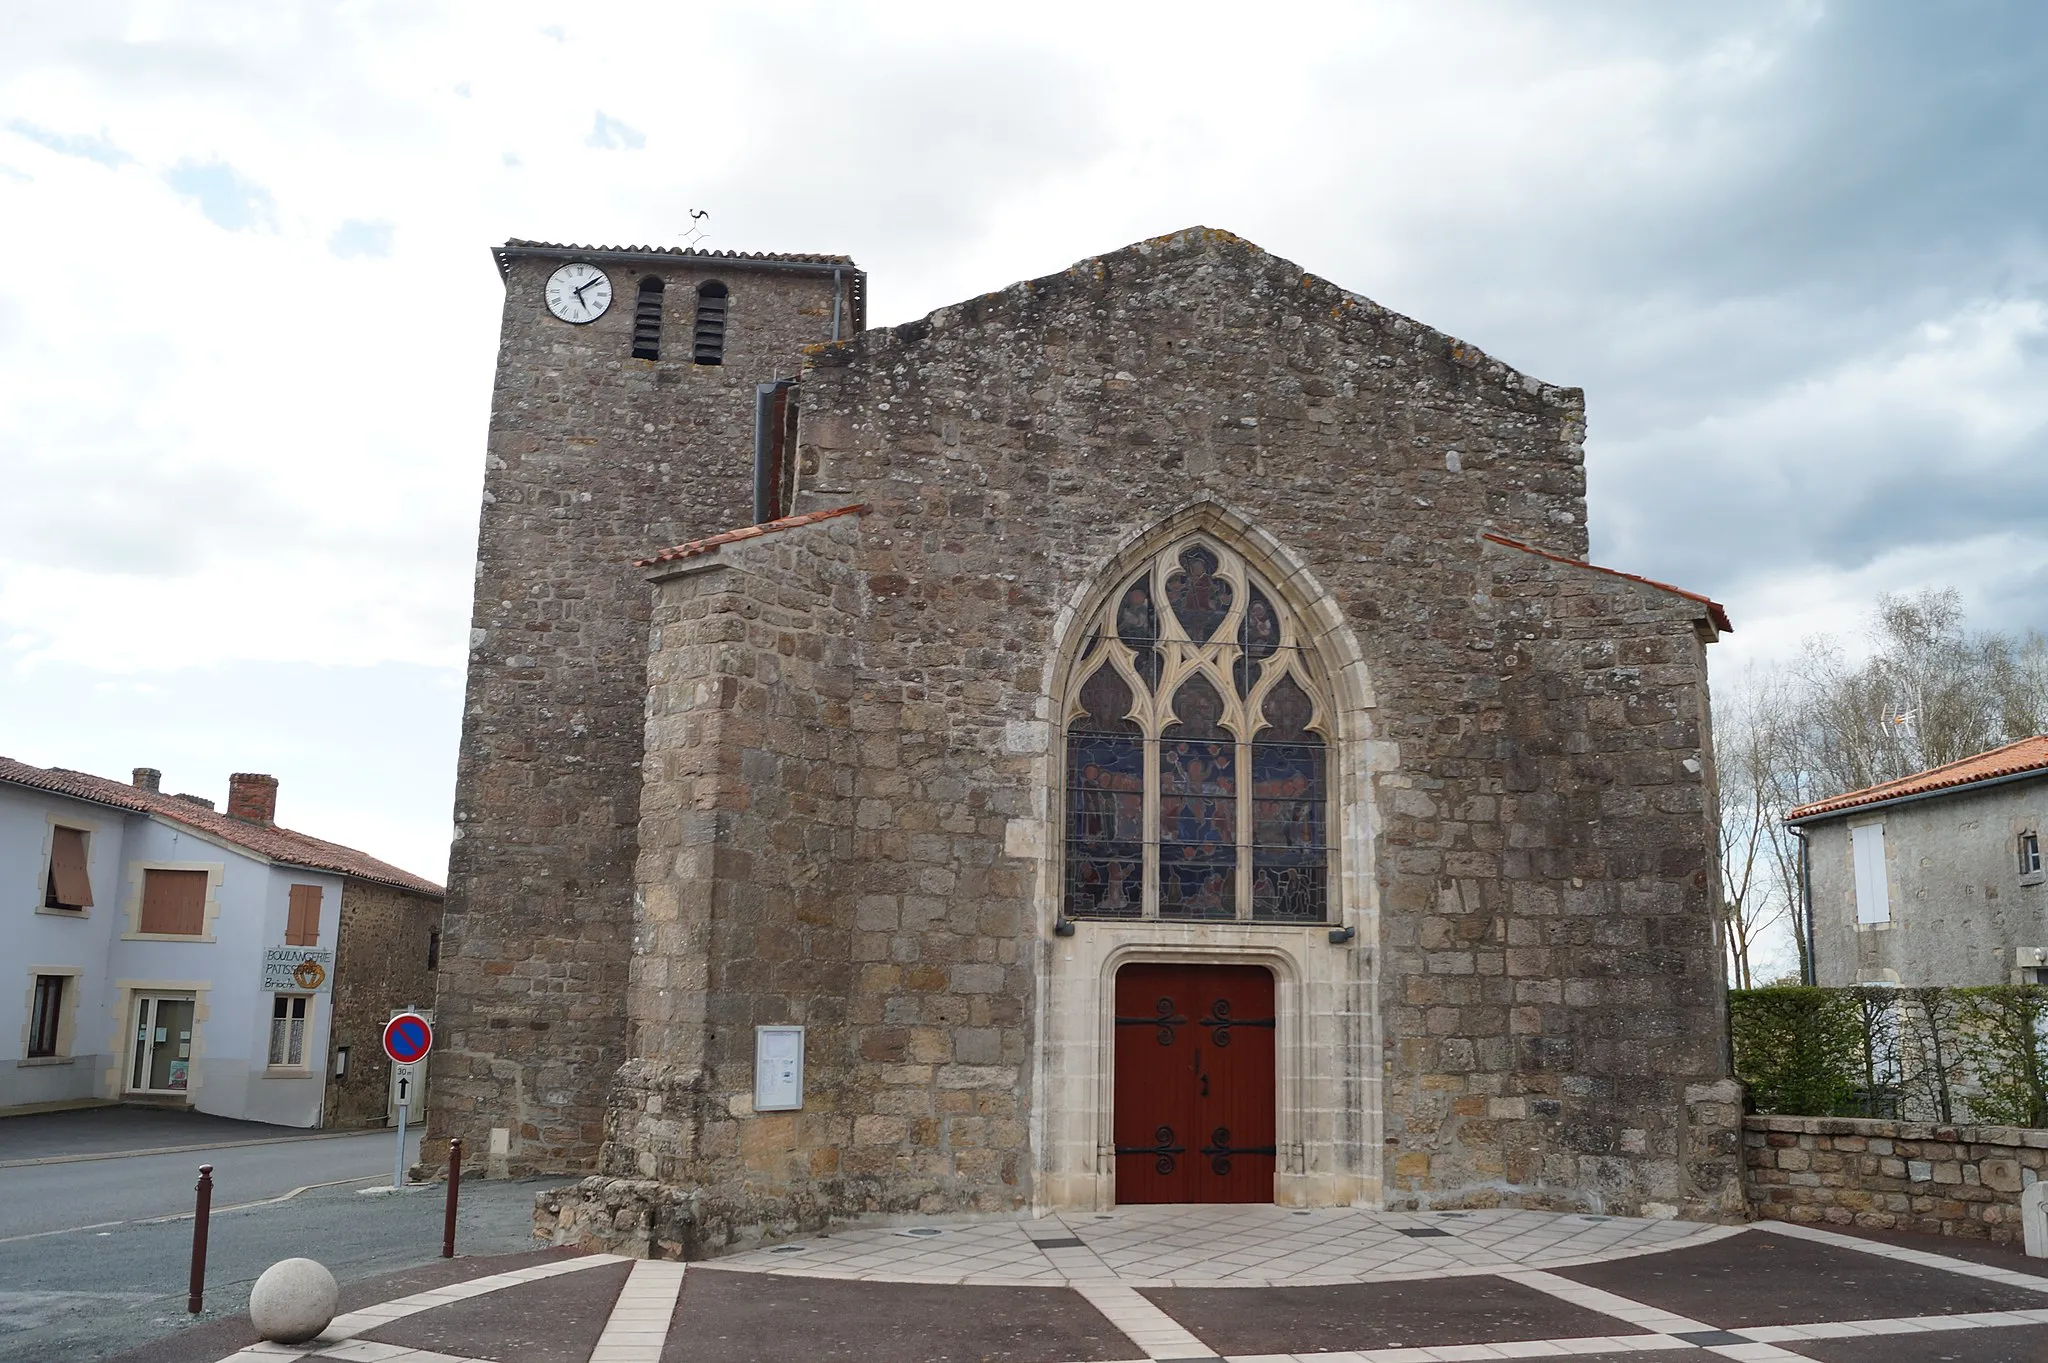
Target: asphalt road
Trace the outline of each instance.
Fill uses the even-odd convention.
[[[68,1159],[188,1146],[233,1144],[265,1140],[323,1138],[333,1133],[313,1133],[304,1129],[228,1118],[181,1109],[161,1109],[110,1105],[0,1117],[0,1166],[37,1159]]]
[[[195,1322],[184,1310],[192,1230],[192,1187],[202,1161],[216,1165],[204,1321],[241,1312],[256,1276],[279,1259],[303,1255],[321,1261],[344,1283],[438,1258],[445,1185],[428,1185],[397,1194],[365,1195],[357,1189],[389,1181],[394,1136],[385,1132],[346,1138],[0,1169],[0,1363],[101,1359]],[[531,1248],[532,1196],[557,1180],[511,1182],[465,1181],[457,1247],[462,1254],[499,1254]]]
[[[148,1155],[0,1169],[0,1245],[26,1235],[191,1211],[200,1164],[214,1165],[214,1206],[220,1208],[276,1197],[303,1185],[390,1177],[396,1137],[394,1132],[378,1131],[350,1137],[247,1146],[174,1154]],[[418,1138],[409,1133],[409,1160],[417,1158]]]

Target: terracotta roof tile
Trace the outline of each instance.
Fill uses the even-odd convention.
[[[636,566],[644,567],[691,558],[715,551],[721,546],[815,523],[850,514],[865,514],[869,509],[868,504],[852,504],[847,506],[799,514],[725,532],[663,550],[649,558],[636,561]]]
[[[0,781],[158,817],[204,832],[272,861],[357,878],[436,898],[445,896],[443,887],[356,850],[284,828],[247,822],[182,799],[101,777],[60,768],[44,769],[0,756]]]
[[[2048,735],[2037,735],[1979,754],[1891,781],[1794,808],[1785,817],[1787,822],[1796,822],[1822,815],[1880,803],[1899,798],[1966,786],[1984,781],[2036,771],[2048,774]]]
[[[1490,532],[1485,532],[1482,537],[1486,540],[1556,562],[1586,569],[1635,582],[1700,603],[1705,606],[1717,630],[1724,633],[1733,633],[1733,628],[1724,606],[1703,595],[1659,581],[1564,556]]]

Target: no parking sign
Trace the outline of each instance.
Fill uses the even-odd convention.
[[[401,1012],[390,1019],[383,1032],[383,1050],[394,1063],[410,1065],[424,1059],[431,1049],[433,1038],[431,1023],[417,1012]]]
[[[410,1093],[417,1076],[416,1066],[425,1059],[432,1047],[433,1035],[431,1023],[418,1012],[405,1011],[395,1014],[387,1023],[382,1034],[383,1049],[394,1064],[398,1101],[397,1144],[394,1166],[393,1188],[402,1188],[404,1159],[406,1152],[406,1130]]]

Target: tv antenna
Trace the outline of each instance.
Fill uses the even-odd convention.
[[[682,235],[685,248],[694,250],[702,241],[708,238],[708,232],[701,225],[701,221],[709,216],[708,210],[690,210],[691,226]]]

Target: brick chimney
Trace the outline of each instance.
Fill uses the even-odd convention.
[[[233,773],[230,777],[229,793],[226,812],[232,817],[265,826],[272,826],[274,822],[278,780],[273,776],[257,773]]]
[[[157,768],[137,767],[132,770],[131,784],[136,788],[153,793],[160,793],[161,771]]]

